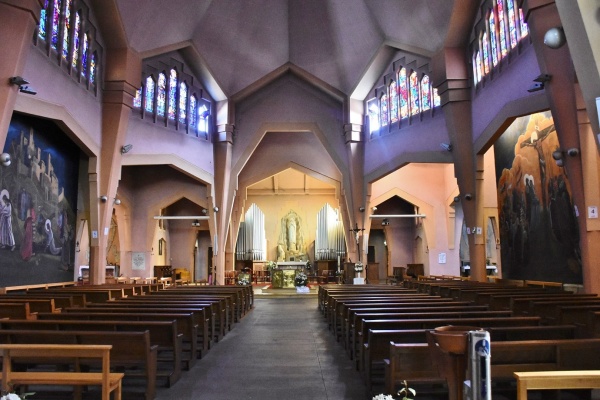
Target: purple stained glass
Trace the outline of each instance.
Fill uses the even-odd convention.
[[[439,107],[441,104],[441,99],[438,93],[438,89],[437,88],[433,88],[433,103],[434,107]]]
[[[516,47],[518,40],[517,34],[516,19],[514,3],[514,0],[507,0],[506,7],[507,5],[508,17],[509,35],[511,48]]]
[[[152,77],[148,76],[146,79],[145,90],[145,103],[144,107],[146,112],[151,113],[153,112],[154,101],[155,83]]]
[[[508,49],[506,35],[506,26],[504,6],[503,0],[496,0],[497,7],[498,19],[498,28],[501,54],[501,58],[504,58],[508,53]]]
[[[521,36],[520,34],[521,39],[522,39],[528,35],[528,26],[524,19],[523,12],[523,11],[520,7],[519,11],[520,21],[520,26]]]
[[[43,40],[45,41],[47,38],[47,22],[46,20],[47,18],[48,0],[45,0],[44,6],[41,11],[40,14],[40,21],[38,29],[38,37]]]
[[[190,96],[189,118],[189,123],[190,127],[195,128],[197,123],[197,102],[195,94]]]
[[[136,94],[133,101],[133,106],[136,108],[141,108],[142,100],[142,88],[140,88],[136,90]]]
[[[90,60],[90,68],[89,79],[91,84],[95,84],[96,83],[97,73],[97,63],[96,65],[97,57],[97,53],[95,52],[91,55]]]
[[[187,102],[187,87],[186,83],[182,81],[181,83],[180,81],[179,94],[179,120],[182,124],[186,124],[187,106],[186,108]]]
[[[372,134],[378,130],[380,126],[379,123],[379,114],[380,116],[378,102],[377,98],[372,98],[367,103],[367,111],[369,119],[369,126],[370,134]]]
[[[428,75],[424,75],[422,79],[421,80],[421,107],[422,111],[430,110],[431,106],[431,87],[429,77]]]
[[[482,40],[483,60],[484,73],[485,75],[489,74],[490,70],[490,60],[488,48],[488,41],[487,34],[485,31],[482,36]]]
[[[171,119],[175,119],[177,100],[176,102],[177,96],[177,73],[175,69],[171,69],[170,73],[169,84],[169,89],[168,112],[168,117]]]
[[[398,122],[399,118],[398,92],[396,81],[392,80],[388,87],[388,91],[390,102],[390,120],[392,124]]]
[[[62,55],[63,59],[67,60],[69,53],[70,36],[71,26],[71,12],[72,0],[66,0],[64,17],[65,15],[65,20],[63,28],[63,34]]]
[[[388,125],[389,123],[389,116],[388,109],[389,111],[388,102],[388,98],[387,93],[384,93],[380,98],[380,123],[382,127]]]
[[[491,10],[488,21],[489,22],[490,42],[491,48],[492,62],[493,66],[498,65],[498,55],[497,36],[497,32],[495,20],[495,13]]]
[[[80,13],[76,11],[75,15],[74,36],[73,46],[72,63],[72,67],[76,69],[79,58],[80,35],[81,23]]]
[[[406,68],[401,68],[398,74],[399,100],[400,98],[400,115],[402,119],[408,118],[408,94],[407,73]]]
[[[88,76],[87,75],[87,64],[89,45],[89,38],[87,33],[84,33],[83,39],[82,60],[81,75],[84,77]]]
[[[409,79],[410,101],[410,111],[411,117],[420,113],[420,106],[419,83],[417,71],[413,71],[410,75]]]
[[[158,76],[157,93],[157,115],[164,117],[165,113],[166,103],[166,78],[165,74],[161,72]]]
[[[57,49],[58,41],[61,11],[61,7],[62,3],[61,0],[54,0],[53,5],[54,6],[53,11],[52,23],[51,40],[51,47],[56,50]]]

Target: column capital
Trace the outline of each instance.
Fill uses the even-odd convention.
[[[364,134],[363,129],[363,125],[357,124],[345,124],[343,127],[344,131],[345,141],[346,143],[355,142],[365,142]]]
[[[233,138],[234,124],[223,124],[217,125],[217,129],[213,136],[213,142],[215,143],[220,142],[224,142],[233,143]]]

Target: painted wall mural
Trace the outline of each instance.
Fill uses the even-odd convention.
[[[551,112],[543,112],[516,119],[494,145],[496,167],[500,229],[502,270],[505,278],[555,281],[569,283],[582,283],[582,269],[580,253],[578,227],[567,172],[564,168],[558,166],[551,155],[560,148]]]
[[[77,187],[80,151],[53,122],[16,114],[12,118],[3,152],[10,153],[12,161],[10,166],[0,168],[0,286],[5,286],[64,281],[73,281],[73,265],[75,246],[75,224]]]

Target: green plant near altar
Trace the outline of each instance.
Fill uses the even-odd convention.
[[[308,282],[308,278],[306,274],[302,272],[299,272],[295,277],[295,278],[294,282],[296,287],[302,286],[306,286]]]
[[[267,261],[265,264],[266,268],[270,271],[274,269],[277,265],[276,262],[272,261]]]

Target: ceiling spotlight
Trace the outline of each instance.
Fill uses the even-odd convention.
[[[386,226],[390,225],[389,219],[385,218],[386,219],[383,219],[381,224],[383,225],[381,226]]]
[[[201,224],[199,220],[194,220],[192,223],[192,227],[200,227]]]
[[[216,205],[214,208],[214,212],[218,212],[219,210],[219,209]]]
[[[119,205],[121,204],[121,200],[117,198],[115,198],[114,203],[115,205]]]
[[[576,148],[571,148],[567,150],[567,155],[569,155],[571,157],[575,157],[579,154],[579,150]]]
[[[451,152],[453,148],[452,144],[448,143],[441,143],[440,146],[445,150]]]
[[[208,210],[204,208],[202,210],[202,214],[206,215],[208,212]]]
[[[375,206],[373,206],[372,209],[373,212],[376,212],[378,208]]]
[[[1,154],[0,155],[0,164],[5,167],[6,167],[10,166],[11,162],[11,158],[9,153],[3,153]]]
[[[121,154],[125,154],[129,152],[133,147],[133,145],[131,144],[127,144],[123,146],[122,146],[121,150]]]
[[[24,78],[20,76],[10,77],[9,80],[10,84],[18,86],[21,86],[29,84],[30,82]]]
[[[366,211],[365,210],[365,208],[366,207],[363,206],[359,207],[359,211],[362,212]]]
[[[533,80],[534,82],[527,90],[529,93],[534,92],[542,90],[545,88],[545,83],[549,82],[551,78],[551,75],[545,74],[541,74],[538,76]]]
[[[566,42],[566,38],[565,33],[562,27],[553,27],[546,32],[544,36],[544,44],[552,49],[557,49],[563,46]]]
[[[101,196],[100,195],[100,200],[102,203],[106,203],[108,201],[108,197],[105,195]]]
[[[460,196],[455,196],[454,199],[453,199],[455,203],[456,203],[460,202],[461,198],[460,200]]]

